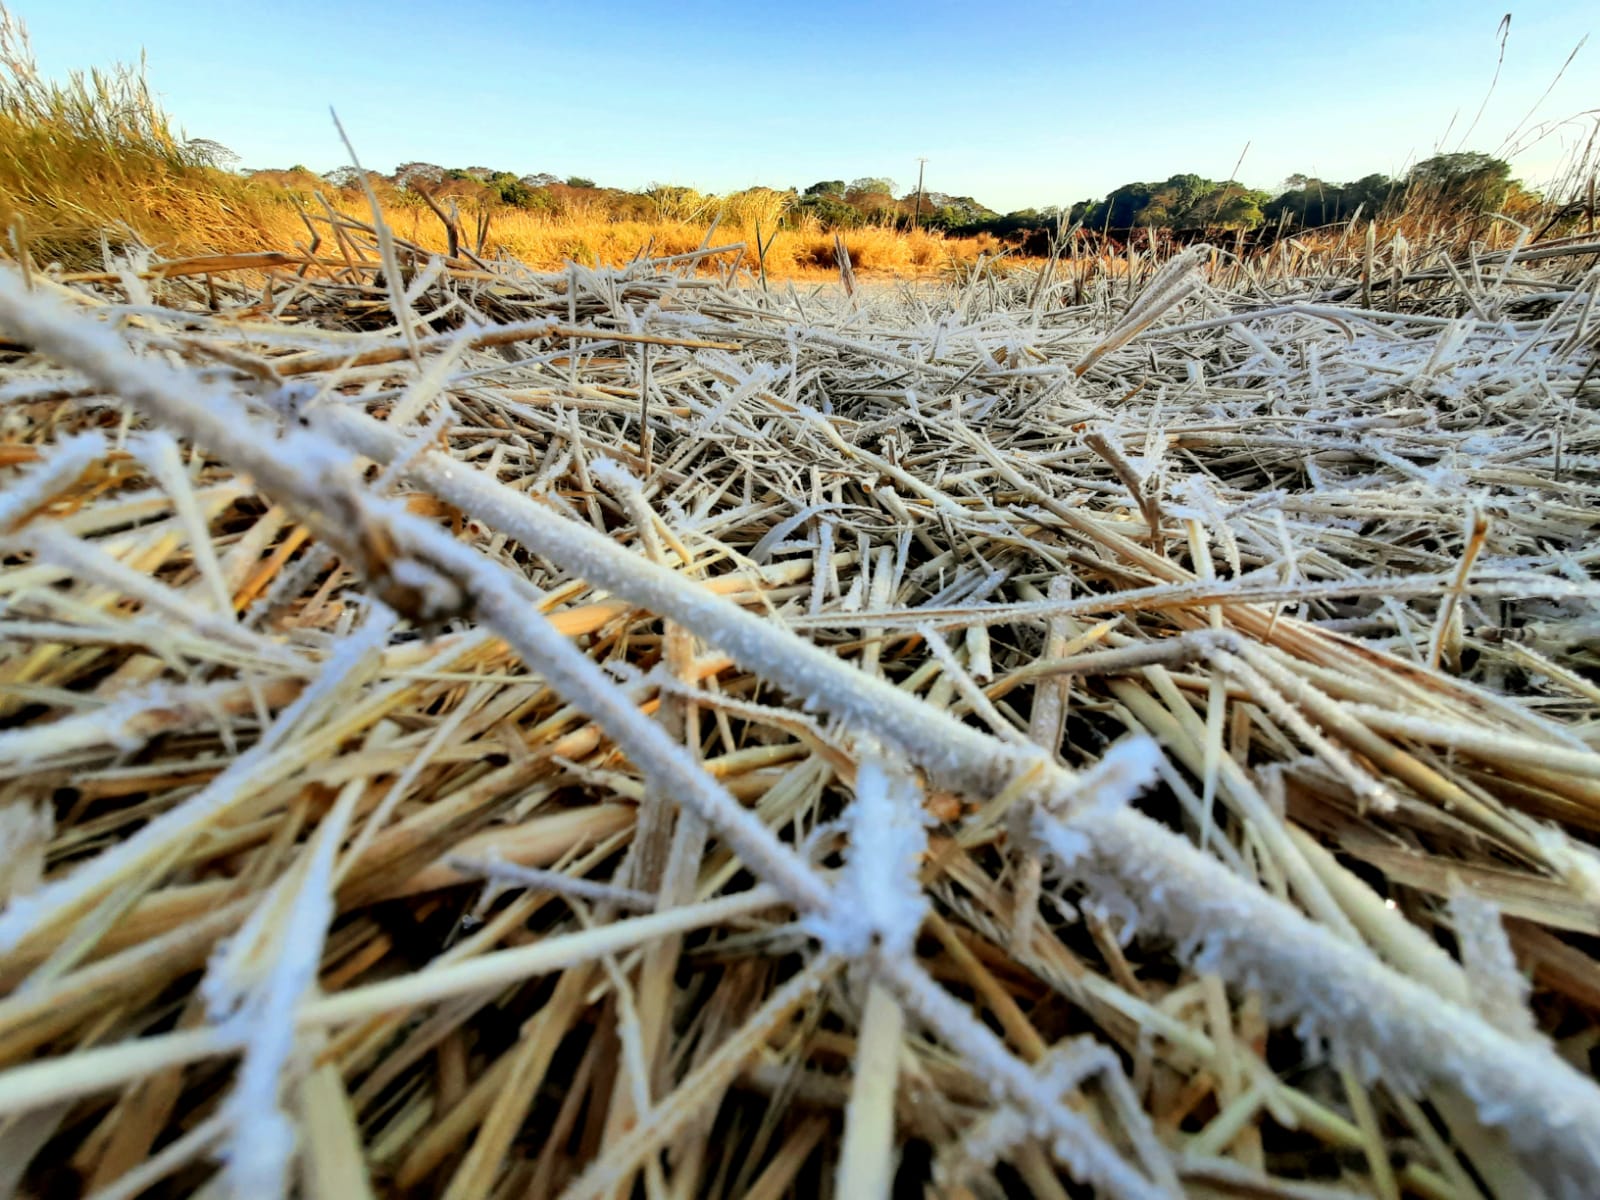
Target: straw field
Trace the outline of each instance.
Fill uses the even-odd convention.
[[[1600,1168],[1600,894],[1599,269],[1592,234],[1461,254],[1400,239],[1075,259],[920,283],[798,286],[763,277],[747,244],[666,246],[621,268],[439,257],[398,229],[328,212],[305,251],[163,260],[136,252],[73,275],[18,248],[0,283],[0,1186],[19,1196],[874,1197],[1590,1197]]]

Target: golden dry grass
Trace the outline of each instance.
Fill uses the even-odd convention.
[[[534,268],[554,268],[570,260],[585,266],[621,266],[639,256],[666,256],[690,252],[702,246],[711,230],[709,221],[616,221],[593,217],[573,219],[510,208],[493,210],[484,249],[487,254],[504,254]],[[983,251],[994,253],[1001,248],[991,238],[946,238],[928,231],[905,232],[869,227],[840,232],[856,270],[911,275],[934,272],[954,261],[973,261]],[[767,272],[777,278],[803,277],[821,272],[833,275],[838,267],[833,232],[811,224],[798,227],[760,230]],[[396,209],[384,205],[384,219],[397,233],[429,250],[443,252],[447,246],[446,229],[426,207],[412,206]],[[747,265],[755,266],[758,229],[753,222],[747,225],[723,221],[714,232],[715,244],[745,243]],[[370,220],[370,213],[363,198],[341,195],[329,199],[334,206],[359,219]],[[468,233],[474,228],[475,215],[467,215],[462,223]],[[262,243],[251,248],[280,248]]]
[[[14,244],[25,242],[35,260],[83,267],[104,257],[103,247],[138,242],[168,254],[192,254],[219,246],[258,250],[287,243],[301,223],[288,192],[259,185],[208,165],[207,144],[187,141],[156,104],[141,73],[128,67],[74,74],[64,82],[44,80],[35,69],[24,28],[0,6],[0,215]]]

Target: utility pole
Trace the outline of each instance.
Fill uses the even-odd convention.
[[[914,229],[919,228],[920,224],[920,211],[923,194],[923,178],[924,168],[927,160],[924,156],[917,159],[919,166],[918,182],[913,225]]]

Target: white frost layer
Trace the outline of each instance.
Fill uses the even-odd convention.
[[[1529,1006],[1531,987],[1518,966],[1497,905],[1453,879],[1448,902],[1462,964],[1468,980],[1473,1007],[1491,1024],[1511,1037],[1540,1040]]]
[[[1033,831],[1071,875],[1097,897],[1120,897],[1144,929],[1175,939],[1181,958],[1265,997],[1272,1019],[1295,1021],[1298,1033],[1313,1044],[1332,1043],[1350,1053],[1364,1075],[1412,1090],[1424,1084],[1446,1084],[1471,1100],[1484,1122],[1502,1128],[1534,1174],[1556,1195],[1577,1200],[1593,1195],[1589,1183],[1600,1171],[1600,1090],[1540,1042],[1509,1036],[1472,1011],[1383,965],[1374,955],[1270,896],[1170,830],[1125,809],[1115,812],[1090,811],[1074,819],[1072,829],[1046,814],[1037,814]]]
[[[806,918],[803,924],[830,952],[854,959],[865,958],[876,946],[886,955],[909,956],[928,905],[919,878],[920,860],[926,848],[928,819],[923,809],[921,789],[905,767],[873,754],[864,755],[857,770],[855,799],[843,819],[850,838],[845,867],[827,908]]]

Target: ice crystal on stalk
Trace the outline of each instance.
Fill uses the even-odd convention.
[[[1450,890],[1449,904],[1460,955],[1470,985],[1473,1005],[1490,1023],[1509,1035],[1524,1038],[1538,1038],[1528,1006],[1530,995],[1529,983],[1519,969],[1503,925],[1499,907],[1455,879]]]
[[[1045,812],[1035,815],[1035,835],[1089,894],[1135,905],[1143,928],[1173,939],[1179,955],[1201,973],[1213,973],[1263,997],[1268,1018],[1290,1024],[1313,1049],[1330,1044],[1349,1056],[1362,1076],[1413,1092],[1430,1083],[1444,1083],[1470,1098],[1484,1122],[1502,1128],[1557,1195],[1591,1195],[1573,1184],[1600,1165],[1600,1138],[1594,1132],[1600,1107],[1591,1084],[1539,1041],[1511,1036],[1483,1019],[1477,1010],[1445,999],[1422,984],[1385,967],[1368,948],[1300,914],[1172,832],[1123,809],[1082,813],[1071,828]]]
[[[857,770],[854,799],[841,822],[849,836],[845,867],[827,910],[807,918],[804,927],[834,953],[853,958],[865,957],[876,947],[889,956],[909,955],[927,907],[919,876],[920,861],[926,846],[928,821],[922,805],[921,789],[904,765],[880,755],[865,754]]]
[[[1073,811],[1083,813],[1110,813],[1127,805],[1156,780],[1162,761],[1162,753],[1154,739],[1142,736],[1127,739],[1114,745],[1094,767],[1080,776],[1072,798]],[[1047,826],[1053,852],[1063,863],[1070,864],[1089,850],[1087,839],[1069,823],[1051,822]]]

